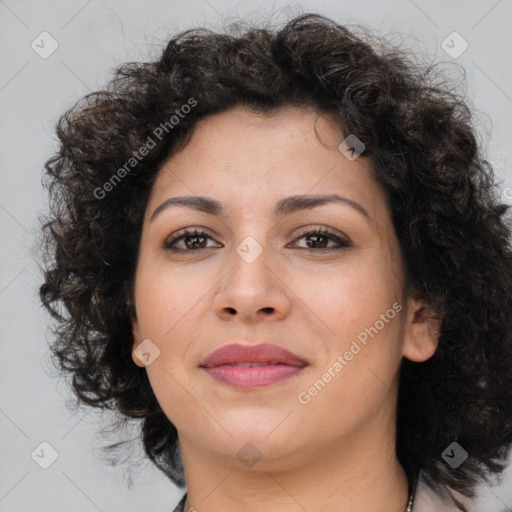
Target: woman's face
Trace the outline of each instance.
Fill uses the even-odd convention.
[[[421,313],[421,304],[405,296],[404,265],[384,191],[372,178],[371,161],[337,149],[344,138],[332,117],[304,108],[289,108],[273,116],[257,115],[238,107],[200,121],[189,144],[165,163],[155,181],[145,215],[135,285],[136,319],[133,323],[133,360],[138,366],[145,366],[152,388],[165,414],[178,430],[182,452],[192,450],[236,463],[247,452],[269,468],[283,465],[352,445],[364,437],[376,444],[393,435],[398,369],[403,355],[419,362],[434,354],[437,339]],[[201,366],[212,352],[227,344],[240,344],[243,348],[269,343],[295,353],[297,361],[266,361],[253,368],[222,364],[213,369]],[[192,207],[201,197],[215,202],[220,209]],[[190,205],[164,203],[177,197],[190,197]],[[184,228],[206,233],[182,238]]]

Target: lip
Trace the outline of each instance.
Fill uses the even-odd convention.
[[[241,389],[259,388],[273,384],[298,374],[308,365],[307,361],[290,351],[276,345],[265,343],[256,345],[228,344],[211,353],[199,366],[207,372],[214,379],[224,384]],[[248,366],[252,363],[258,366]]]

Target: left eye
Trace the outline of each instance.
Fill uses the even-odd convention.
[[[307,239],[306,243],[309,247],[303,247],[304,250],[315,252],[329,252],[333,250],[339,250],[351,247],[351,243],[327,230],[322,229],[318,229],[303,234],[295,240]],[[164,243],[164,248],[168,250],[190,252],[190,251],[208,248],[205,244],[207,239],[213,240],[206,232],[196,229],[192,230],[186,229],[180,232],[174,237]],[[185,242],[185,248],[176,248],[177,242]],[[329,241],[335,241],[335,247],[326,248]]]
[[[351,246],[350,242],[325,229],[319,229],[302,234],[297,240],[303,239],[303,238],[307,239],[307,243],[308,247],[305,247],[306,250],[316,252],[329,252],[333,250],[340,250],[345,249]],[[330,240],[335,242],[335,247],[326,248],[326,243]],[[312,244],[317,244],[320,243],[321,247],[312,248]],[[325,243],[320,240],[324,239]]]

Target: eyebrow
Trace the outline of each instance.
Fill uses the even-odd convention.
[[[332,203],[339,203],[347,205],[353,208],[367,218],[367,220],[372,221],[371,217],[365,209],[358,203],[348,198],[335,194],[328,194],[326,195],[296,195],[281,199],[276,204],[272,212],[273,218],[291,214],[299,211],[306,210]],[[206,214],[217,216],[225,216],[225,209],[220,202],[211,198],[200,196],[184,196],[182,197],[172,197],[167,199],[154,210],[150,218],[150,223],[160,213],[167,208],[175,205],[187,207]]]

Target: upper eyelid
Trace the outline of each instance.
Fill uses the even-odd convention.
[[[334,229],[319,225],[313,225],[300,228],[300,231],[294,235],[293,241],[294,241],[313,232],[322,231],[321,235],[334,238],[339,238],[340,240],[352,245],[352,242],[350,238],[342,232]],[[200,236],[206,236],[214,240],[216,235],[212,235],[210,229],[199,226],[193,226],[189,227],[183,228],[170,235],[165,239],[164,244],[166,246],[177,241],[183,237],[194,236],[194,232],[197,231]]]
[[[175,238],[181,236],[187,236],[190,232],[192,235],[194,231],[203,232],[209,236],[213,237],[220,236],[210,229],[202,226],[192,226],[179,229],[166,237],[166,239]],[[320,230],[328,232],[328,234],[345,238],[349,238],[344,233],[334,228],[326,227],[322,225],[314,225],[308,226],[302,228],[298,228],[299,232],[294,235],[297,236],[301,236],[310,232],[315,231],[320,231]]]

